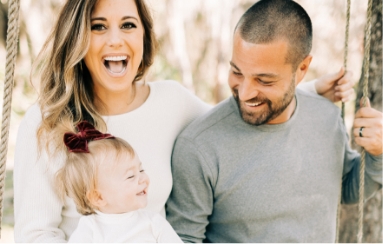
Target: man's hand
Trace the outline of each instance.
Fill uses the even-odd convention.
[[[376,156],[382,154],[383,150],[382,146],[383,122],[383,114],[379,111],[371,108],[369,100],[367,98],[366,107],[362,107],[362,98],[361,101],[361,107],[355,115],[354,123],[353,128],[353,133],[355,137],[355,141],[359,146],[364,147],[365,150],[372,155]]]
[[[333,102],[337,102],[340,101],[345,102],[349,101],[354,93],[353,87],[355,83],[352,79],[352,72],[350,71],[345,72],[344,68],[342,67],[339,72],[322,76],[323,77],[319,77],[315,83],[315,87],[318,94],[328,99]]]

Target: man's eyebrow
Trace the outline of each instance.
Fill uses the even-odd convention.
[[[236,69],[236,70],[240,71],[240,69],[231,61],[230,60],[230,65]]]
[[[271,78],[277,78],[278,76],[278,75],[271,73],[261,73],[259,74],[253,74],[252,76],[256,77]]]
[[[258,77],[269,78],[277,78],[278,76],[278,75],[271,73],[260,73],[258,74],[256,73],[251,75],[254,77]],[[240,69],[231,61],[230,60],[230,65],[237,70],[240,71]]]
[[[100,21],[104,21],[108,20],[104,17],[95,17],[91,18],[91,21],[100,20]],[[120,19],[122,20],[131,19],[135,19],[137,22],[138,20],[136,17],[132,16],[125,16]]]

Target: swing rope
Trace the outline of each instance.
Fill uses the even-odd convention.
[[[347,0],[346,22],[345,34],[344,51],[344,56],[343,65],[346,73],[347,69],[348,47],[349,33],[350,16],[350,12],[351,0]],[[337,211],[336,226],[336,236],[335,243],[339,243],[339,233],[340,225],[341,205],[342,185],[342,178],[340,181],[340,193],[339,198]],[[341,113],[342,118],[344,123],[345,123],[345,104],[346,103],[342,102]]]
[[[364,55],[364,64],[363,69],[364,73],[363,82],[363,87],[362,106],[365,107],[367,102],[368,94],[369,65],[370,52],[371,32],[372,6],[372,0],[368,0],[367,18],[367,22],[365,30],[365,34],[366,38],[365,42]],[[363,238],[364,200],[364,185],[365,163],[365,151],[362,147],[361,160],[359,172],[359,190],[358,213],[358,230],[357,239],[358,243],[362,243]],[[345,39],[344,52],[344,66],[347,71],[348,44],[349,31],[350,9],[350,0],[347,0],[347,10]],[[339,241],[339,232],[341,205],[341,198],[340,196],[338,207],[337,215],[336,238],[336,243],[340,242]],[[342,101],[342,117],[344,121],[345,109],[345,105]]]
[[[5,169],[8,144],[9,131],[11,110],[12,94],[13,87],[14,73],[17,51],[17,45],[19,30],[19,16],[20,0],[10,0],[8,6],[8,24],[6,46],[6,75],[4,85],[3,103],[2,118],[1,135],[0,156],[0,239],[1,237],[1,222],[3,210],[3,197],[5,182]]]
[[[347,70],[347,66],[348,50],[349,31],[350,15],[350,10],[351,0],[347,0],[347,4],[346,19],[345,37],[344,48],[344,60],[343,64],[346,71]],[[344,122],[345,114],[345,104],[346,103],[342,102],[342,116]]]
[[[370,53],[371,31],[372,7],[372,0],[368,0],[367,18],[367,22],[365,32],[366,39],[365,42],[364,64],[363,69],[364,74],[363,81],[363,89],[362,104],[364,108],[367,104],[368,92],[369,68],[370,64]],[[361,157],[361,161],[359,175],[359,195],[358,210],[359,214],[358,219],[358,230],[357,239],[358,243],[362,243],[363,237],[363,229],[364,193],[364,187],[365,157],[366,153],[364,148],[362,148]]]

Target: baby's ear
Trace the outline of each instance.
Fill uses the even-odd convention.
[[[101,193],[96,190],[91,191],[87,192],[86,196],[88,200],[92,205],[98,207],[96,208],[104,207],[106,204],[106,202],[103,198],[101,194]]]

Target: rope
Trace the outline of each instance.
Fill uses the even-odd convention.
[[[350,10],[351,0],[347,0],[347,8],[346,23],[345,34],[344,51],[344,60],[343,64],[346,71],[347,70],[347,66],[348,50],[349,31],[350,17]],[[346,103],[342,102],[342,117],[344,121],[345,115],[345,104]]]
[[[1,237],[1,222],[3,206],[2,204],[3,200],[3,196],[5,181],[5,171],[6,159],[8,144],[9,131],[11,108],[12,95],[14,72],[17,50],[17,45],[19,29],[19,10],[20,4],[19,0],[10,0],[8,7],[8,24],[6,48],[7,52],[6,57],[6,74],[4,86],[3,103],[2,121],[1,134],[0,157],[0,239]]]
[[[370,52],[371,30],[372,8],[372,0],[369,0],[368,3],[367,15],[366,34],[365,48],[364,59],[364,64],[363,68],[364,72],[363,89],[363,94],[362,99],[364,108],[367,105],[368,91],[369,67],[370,63]],[[357,239],[358,243],[362,243],[363,237],[363,223],[364,187],[364,183],[365,161],[365,155],[366,153],[364,148],[362,148],[361,159],[360,169],[359,174],[359,192],[358,213],[359,211],[358,220],[358,230]]]
[[[345,69],[345,72],[347,69],[348,47],[349,34],[350,16],[350,12],[351,0],[347,0],[346,23],[345,33],[344,52],[344,60],[343,65]],[[340,193],[339,198],[337,211],[336,226],[336,238],[334,242],[339,243],[339,235],[340,223],[341,205],[342,185],[342,181],[341,179],[340,186]],[[345,122],[345,104],[346,103],[342,102],[341,114],[344,124]]]

